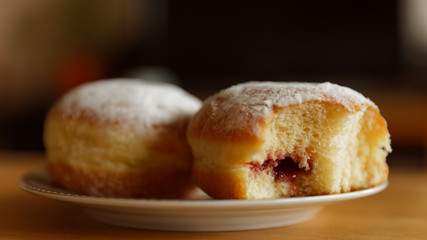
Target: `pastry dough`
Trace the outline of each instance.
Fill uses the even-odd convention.
[[[178,198],[190,193],[195,187],[190,178],[192,159],[192,154],[187,142],[185,132],[190,118],[200,107],[201,101],[174,85],[153,83],[132,79],[113,79],[84,84],[69,92],[56,103],[48,114],[45,122],[44,139],[47,156],[47,168],[54,181],[68,189],[81,193],[97,196],[122,197]]]
[[[194,155],[193,174],[194,180],[206,193],[215,198],[228,199],[266,199],[298,196],[341,193],[375,186],[387,182],[388,168],[385,157],[391,151],[389,135],[386,122],[380,114],[378,107],[371,101],[352,89],[328,83],[249,82],[233,86],[218,93],[206,100],[200,110],[192,119],[187,134]]]

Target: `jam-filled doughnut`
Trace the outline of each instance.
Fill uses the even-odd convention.
[[[112,197],[178,198],[190,193],[195,187],[190,178],[192,154],[187,142],[185,133],[189,120],[201,105],[201,101],[176,86],[168,84],[151,83],[133,79],[113,79],[88,83],[75,88],[60,99],[52,108],[48,114],[45,122],[44,139],[47,156],[47,169],[54,182],[70,190],[89,195]]]
[[[195,181],[206,193],[215,198],[228,199],[264,199],[323,194],[333,194],[368,188],[385,183],[388,176],[388,167],[386,163],[386,155],[391,151],[389,135],[386,122],[380,114],[378,107],[371,101],[352,89],[329,83],[250,82],[233,86],[218,93],[207,99],[191,121],[187,133],[188,139],[194,155],[193,176]]]

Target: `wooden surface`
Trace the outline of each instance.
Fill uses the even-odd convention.
[[[77,206],[42,198],[25,192],[18,188],[17,182],[22,175],[32,169],[42,166],[43,162],[42,154],[0,152],[0,239],[110,239],[305,239],[374,239],[378,240],[387,239],[427,239],[427,172],[423,170],[401,169],[392,169],[390,177],[390,186],[383,192],[371,197],[333,204],[326,207],[313,219],[304,223],[292,226],[262,230],[231,232],[201,233],[171,232],[146,231],[109,226],[96,222],[90,218]]]

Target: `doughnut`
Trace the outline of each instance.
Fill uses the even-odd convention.
[[[388,176],[388,168],[385,157],[391,152],[390,137],[385,120],[374,103],[359,93],[349,88],[330,83],[260,82],[248,82],[232,86],[217,93],[205,100],[200,110],[193,116],[187,131],[188,140],[194,156],[192,175],[195,183],[211,197],[221,199],[269,199],[341,193],[369,188],[386,183]]]
[[[152,83],[135,79],[109,79],[84,84],[72,90],[59,99],[48,112],[44,127],[44,142],[46,150],[47,170],[54,183],[74,192],[94,196],[128,198],[182,198],[196,189],[191,179],[191,170],[193,157],[186,138],[186,128],[191,117],[200,107],[201,101],[178,87],[171,84]]]

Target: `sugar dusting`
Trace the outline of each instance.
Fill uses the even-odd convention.
[[[253,126],[254,135],[259,135],[260,128],[256,124],[260,122],[265,121],[268,116],[272,114],[274,109],[310,101],[331,101],[339,103],[349,111],[354,112],[365,104],[369,104],[377,108],[375,104],[361,94],[349,88],[330,83],[308,83],[286,82],[249,82],[230,87],[209,98],[206,103],[212,111],[212,117],[217,118],[217,130],[231,132],[238,130],[242,125]]]
[[[352,89],[327,82],[323,83],[311,83],[289,82],[247,82],[249,83],[238,84],[220,92],[219,95],[226,97],[230,97],[243,104],[243,107],[251,106],[255,105],[259,106],[263,105],[270,108],[272,106],[283,107],[304,102],[316,100],[325,101],[335,101],[342,105],[350,111],[354,111],[355,107],[359,107],[364,104],[369,103],[375,106],[372,102],[359,93]]]
[[[121,124],[129,124],[137,130],[145,130],[150,129],[154,125],[168,124],[172,122],[188,120],[199,108],[201,104],[200,100],[174,85],[170,84],[149,82],[136,79],[111,79],[84,84],[76,88],[64,96],[60,101],[58,107],[63,110],[64,116],[77,116],[82,112],[90,112],[99,122],[113,122]]]

